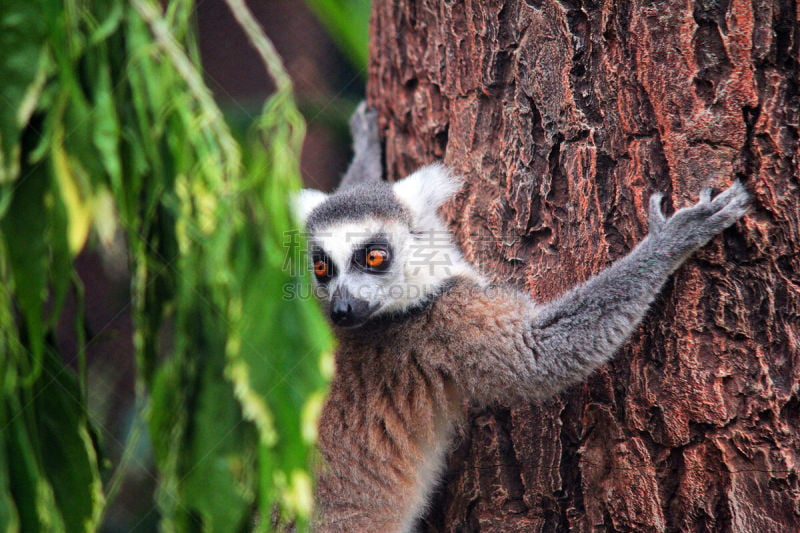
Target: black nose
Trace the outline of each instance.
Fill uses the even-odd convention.
[[[352,306],[348,299],[338,299],[332,303],[330,312],[331,320],[336,324],[342,324],[348,321],[352,314]]]
[[[369,319],[374,309],[366,300],[354,297],[345,289],[341,289],[334,292],[331,298],[330,305],[330,314],[331,320],[335,325],[348,328],[360,326]]]

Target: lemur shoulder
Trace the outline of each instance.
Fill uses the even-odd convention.
[[[649,204],[649,234],[630,253],[593,278],[551,302],[539,304],[515,288],[493,286],[464,260],[436,210],[459,190],[461,184],[443,165],[430,165],[393,184],[382,181],[381,149],[375,113],[360,105],[350,122],[356,154],[338,190],[333,194],[304,190],[295,206],[307,229],[316,291],[337,335],[336,372],[319,424],[319,444],[322,458],[317,481],[317,532],[409,531],[425,507],[442,469],[452,433],[461,420],[464,401],[511,403],[546,398],[581,380],[613,356],[637,326],[669,275],[693,252],[745,214],[749,196],[739,181],[715,197],[705,188],[697,204],[681,209],[668,218],[662,212],[662,194],[653,194]]]

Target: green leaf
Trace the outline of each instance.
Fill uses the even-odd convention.
[[[13,291],[25,321],[26,333],[32,357],[28,358],[21,362],[24,380],[30,384],[39,376],[44,349],[44,336],[46,328],[43,314],[47,291],[49,256],[48,242],[44,237],[47,233],[48,220],[45,199],[49,193],[50,181],[45,169],[40,165],[28,169],[26,177],[18,183],[6,216],[0,222],[0,231],[5,241],[8,262],[13,283]]]
[[[27,122],[34,108],[45,79],[47,64],[44,45],[48,36],[46,22],[44,15],[45,3],[40,1],[20,0],[5,0],[0,11],[0,50],[4,51],[3,60],[0,64],[0,104],[4,110],[0,115],[0,216],[2,216],[8,197],[8,189],[4,189],[3,185],[16,179],[20,163],[20,140],[22,128]]]
[[[9,463],[9,476],[12,493],[19,514],[20,530],[27,532],[47,531],[60,532],[65,531],[65,526],[56,503],[53,490],[43,472],[36,451],[38,444],[35,423],[31,426],[25,422],[35,419],[35,413],[28,396],[22,401],[14,395],[7,397],[7,411],[10,421],[2,432],[4,441],[7,446],[8,456],[15,459]]]
[[[193,507],[202,518],[205,530],[213,532],[232,532],[240,531],[255,500],[255,455],[257,436],[251,423],[242,420],[241,411],[230,384],[223,375],[224,360],[216,355],[224,353],[224,346],[209,344],[202,359],[200,381],[189,450],[188,473],[183,484],[183,499]],[[203,320],[202,315],[199,322],[207,332],[214,332],[213,337],[218,341],[224,338],[224,333],[214,326],[215,320]]]
[[[7,532],[15,532],[19,530],[19,517],[12,497],[10,483],[8,463],[8,455],[6,452],[6,443],[11,439],[7,429],[10,423],[7,415],[5,402],[0,402],[0,428],[4,428],[0,432],[0,531]]]
[[[160,469],[159,484],[157,488],[156,497],[167,530],[173,530],[177,514],[181,504],[181,497],[179,486],[182,475],[180,458],[183,453],[189,415],[188,396],[191,392],[186,382],[185,375],[186,369],[179,358],[172,358],[157,369],[152,381],[151,403],[146,411],[148,417],[156,463]]]
[[[34,390],[40,453],[44,471],[52,487],[56,503],[61,512],[67,532],[94,531],[98,524],[98,520],[104,499],[100,479],[96,451],[89,433],[84,401],[76,378],[71,370],[64,367],[51,350],[47,350],[44,363],[44,371]]]

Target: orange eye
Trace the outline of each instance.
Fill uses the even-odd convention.
[[[322,277],[327,275],[329,270],[326,262],[322,260],[319,260],[314,263],[314,272],[316,276]]]
[[[366,255],[366,261],[367,266],[375,268],[381,266],[385,261],[388,255],[386,251],[377,249],[373,249],[368,251]]]

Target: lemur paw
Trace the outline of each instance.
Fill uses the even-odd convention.
[[[352,137],[355,143],[360,143],[379,142],[379,133],[377,120],[378,116],[376,111],[368,107],[366,101],[362,101],[357,107],[350,119],[350,126]]]
[[[663,194],[657,193],[650,198],[649,230],[652,235],[662,235],[667,245],[680,249],[676,251],[690,251],[703,245],[716,235],[739,220],[747,212],[750,197],[741,182],[738,180],[725,191],[713,198],[711,188],[705,188],[701,191],[698,203],[693,206],[680,209],[670,217],[665,217],[662,211]]]
[[[686,212],[683,216],[689,221],[697,221],[696,227],[697,231],[704,231],[709,234],[709,238],[732,225],[747,212],[749,204],[749,195],[741,182],[737,179],[730,187],[712,199],[712,192],[710,188],[704,188],[700,195],[700,201],[694,206],[679,210],[672,218]]]
[[[660,233],[666,223],[667,219],[663,213],[662,208],[664,194],[659,192],[652,194],[649,201],[648,231],[650,235]]]

